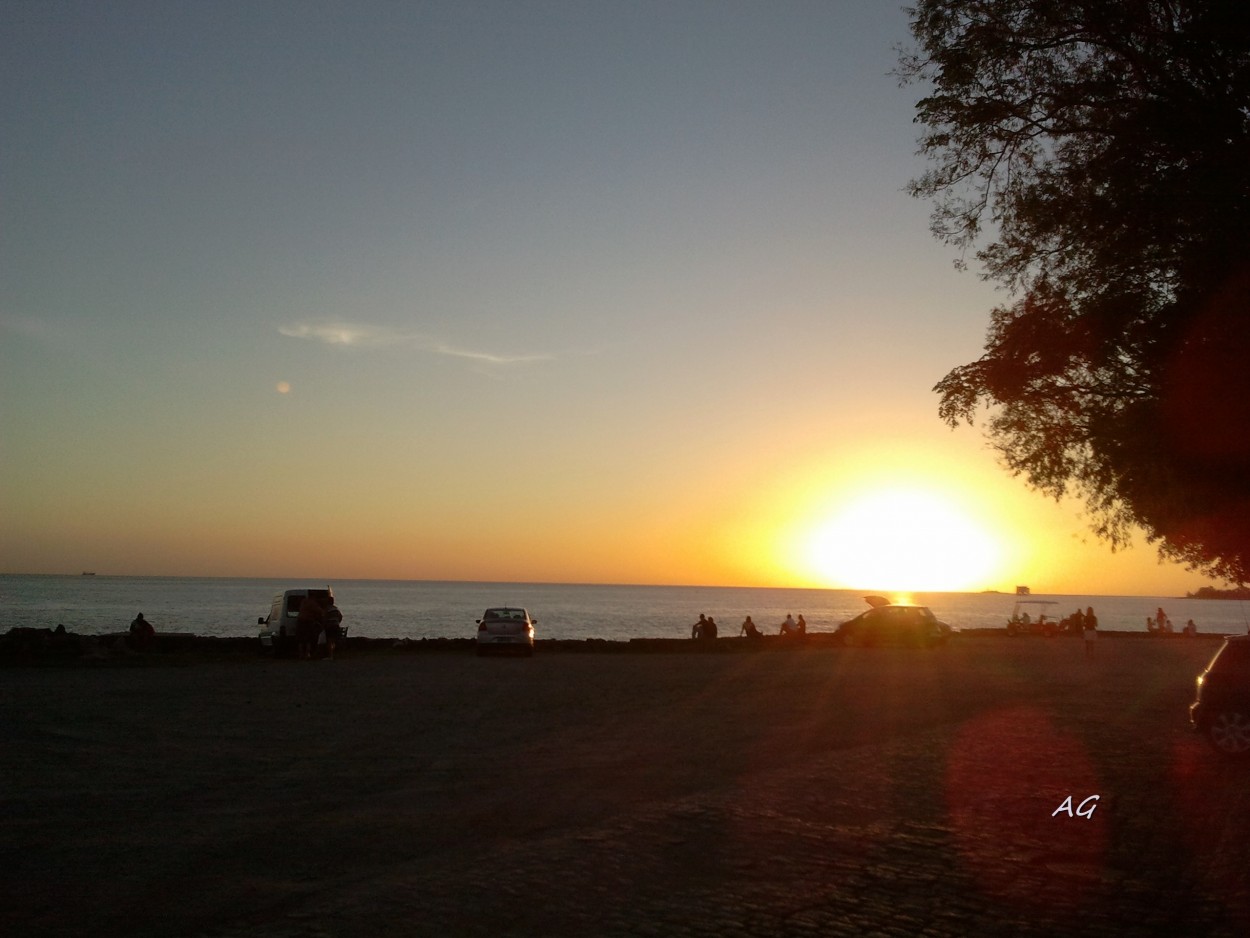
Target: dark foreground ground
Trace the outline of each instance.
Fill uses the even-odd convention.
[[[1088,661],[1079,642],[962,637],[940,651],[834,648],[815,643],[776,654],[543,654],[530,659],[478,659],[453,647],[447,654],[361,654],[326,663],[175,654],[145,666],[0,667],[0,931],[7,935],[377,936],[400,935],[1243,935],[1250,932],[1250,767],[1224,765],[1187,729],[1194,677],[1217,646],[1212,642],[1101,640]]]

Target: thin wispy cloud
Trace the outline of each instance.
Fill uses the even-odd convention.
[[[366,324],[325,321],[289,324],[279,327],[279,333],[290,337],[317,341],[330,345],[369,347],[381,347],[406,344],[417,344],[422,337],[416,334],[407,334],[386,328]]]
[[[0,313],[0,333],[6,333],[43,342],[56,342],[69,337],[73,333],[63,325],[47,319],[4,313]]]
[[[512,355],[503,355],[463,349],[444,344],[437,344],[430,350],[442,355],[467,359],[478,362],[502,365],[533,362],[551,360],[554,356],[546,354]]]
[[[326,345],[365,348],[409,347],[434,354],[466,360],[483,365],[503,366],[552,360],[554,355],[537,353],[525,354],[506,354],[456,346],[436,339],[424,333],[406,331],[368,324],[337,321],[314,321],[289,324],[279,327],[279,333],[289,337],[320,342]]]

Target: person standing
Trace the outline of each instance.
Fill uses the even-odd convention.
[[[343,617],[332,596],[329,596],[328,605],[324,610],[323,617],[327,649],[327,658],[332,661],[335,656],[335,650],[337,642],[342,636],[342,630],[341,625]]]
[[[311,659],[321,632],[323,619],[323,611],[316,597],[312,595],[306,595],[301,603],[298,611],[296,628],[299,654],[300,659],[307,660]]]
[[[1097,629],[1098,621],[1091,606],[1087,608],[1084,616],[1083,625],[1083,635],[1085,651],[1087,657],[1092,656],[1094,644],[1097,634]]]

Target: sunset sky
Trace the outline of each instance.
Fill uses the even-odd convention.
[[[752,3],[718,2],[244,3],[0,3],[0,572],[402,578],[976,590],[1030,584],[1035,592],[1172,594],[1206,582],[1141,546],[1115,555],[1087,534],[1076,503],[1056,505],[1001,471],[977,428],[952,431],[939,421],[933,386],[951,367],[978,358],[991,306],[1004,300],[928,234],[928,206],[902,191],[922,169],[911,112],[916,93],[889,75],[908,36],[903,8],[876,1]]]

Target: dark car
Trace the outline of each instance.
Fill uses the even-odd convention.
[[[1195,699],[1189,709],[1190,722],[1197,731],[1201,732],[1216,750],[1226,756],[1244,758],[1250,755],[1250,636],[1228,637],[1197,679]]]
[[[950,626],[938,620],[927,606],[876,602],[871,609],[840,625],[834,636],[844,645],[866,647],[884,645],[931,647],[945,644],[953,632]]]

